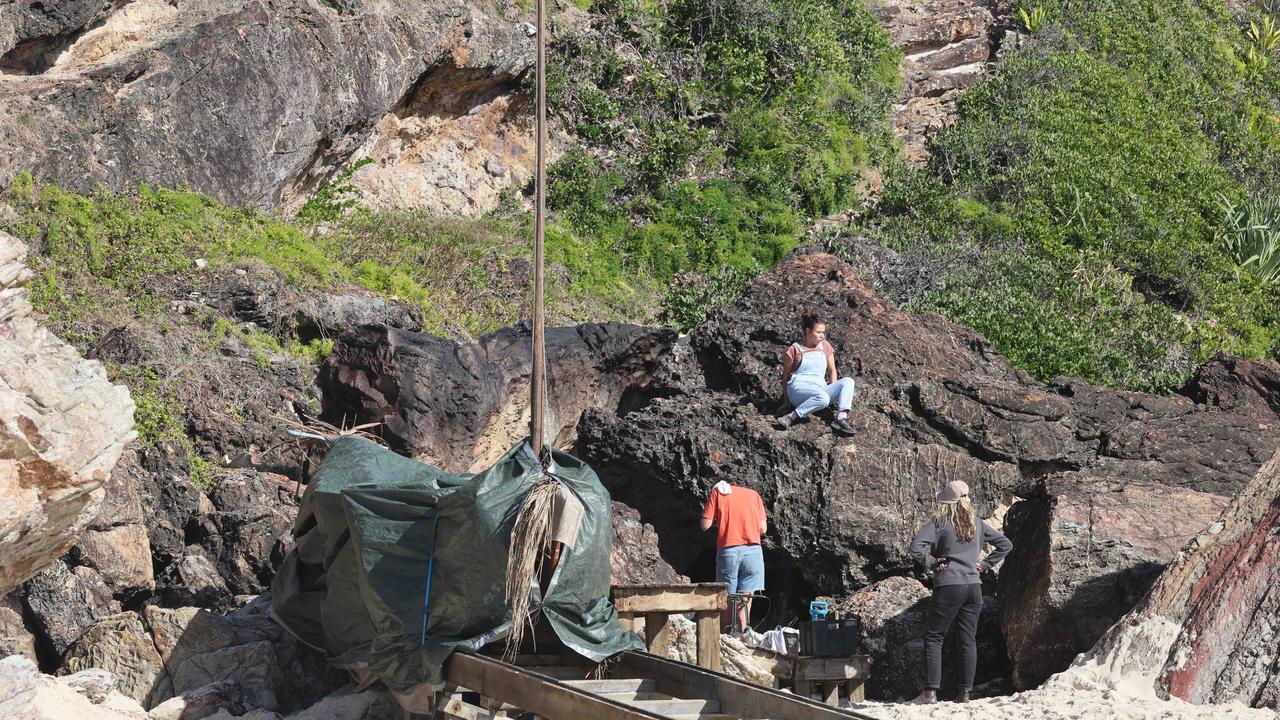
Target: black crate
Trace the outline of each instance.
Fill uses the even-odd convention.
[[[838,620],[827,620],[805,621],[800,624],[800,647],[802,655],[817,657],[844,657],[858,654],[860,624],[855,617]]]

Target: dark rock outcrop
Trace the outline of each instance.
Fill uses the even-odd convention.
[[[579,427],[578,453],[596,469],[617,500],[637,509],[658,531],[663,556],[680,572],[708,579],[710,547],[695,525],[711,484],[722,478],[758,489],[771,513],[765,554],[775,571],[793,562],[810,594],[847,595],[874,581],[908,571],[907,542],[933,503],[936,487],[955,477],[969,482],[984,516],[1015,496],[1030,504],[1012,511],[1025,552],[1006,561],[1003,572],[1008,582],[1023,583],[1021,598],[1039,598],[1034,623],[1012,596],[1006,633],[1035,633],[1059,623],[1074,635],[1055,669],[1061,669],[1133,604],[1180,545],[1197,532],[1280,446],[1280,428],[1274,420],[1225,412],[1180,396],[1162,397],[1102,389],[1066,378],[1045,385],[1011,368],[981,337],[932,313],[908,314],[875,296],[850,266],[826,254],[798,254],[756,279],[734,305],[719,310],[663,358],[648,386],[617,412],[588,411]],[[832,435],[824,415],[782,433],[769,426],[770,416],[778,410],[780,354],[795,337],[798,317],[805,307],[823,314],[842,375],[856,376],[860,392],[849,420],[859,433],[849,440]],[[1066,515],[1088,514],[1089,505],[1115,519],[1105,540],[1058,550],[1060,563],[1035,562],[1036,533],[1065,533]],[[1060,616],[1076,594],[1108,608],[1101,623],[1079,622]],[[1195,510],[1167,523],[1121,521],[1172,511],[1166,497]],[[1062,523],[1043,509],[1062,495]],[[1010,642],[1015,664],[1024,645]],[[1022,616],[1029,626],[1009,625]]]
[[[27,582],[23,588],[24,603],[37,639],[37,652],[44,664],[56,667],[56,661],[84,632],[98,621],[120,611],[120,605],[95,571],[85,567],[69,568],[63,561],[55,561]]]
[[[1199,368],[1193,378],[1178,391],[1196,402],[1246,416],[1261,418],[1280,418],[1280,366],[1272,362],[1247,360],[1219,354]]]
[[[377,431],[396,450],[452,471],[473,471],[488,467],[528,432],[531,347],[529,327],[519,326],[487,335],[474,344],[461,344],[437,337],[385,327],[366,327],[341,339],[321,373],[320,384],[325,394],[325,418],[335,424],[384,423]],[[571,446],[582,412],[603,407],[613,414],[647,383],[655,367],[675,341],[675,332],[610,322],[548,329],[546,335],[548,400],[547,417],[548,438],[555,446]]]
[[[466,69],[497,83],[511,82],[530,64],[532,41],[516,23],[466,4],[405,1],[331,4],[296,0],[196,0],[178,7],[157,0],[127,4],[100,0],[95,3],[34,3],[33,7],[75,8],[75,12],[46,11],[51,21],[29,29],[31,9],[18,18],[23,26],[6,42],[0,25],[0,49],[17,41],[4,57],[7,65],[31,74],[9,79],[0,91],[0,103],[15,120],[0,125],[0,185],[25,168],[65,186],[91,191],[100,186],[115,190],[134,189],[140,182],[192,187],[236,206],[273,207],[316,186],[369,140],[379,120],[415,94],[418,83],[434,69]],[[125,5],[105,19],[103,9]]]

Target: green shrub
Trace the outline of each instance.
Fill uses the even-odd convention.
[[[1224,227],[1223,198],[1239,210],[1252,189],[1274,186],[1280,166],[1269,109],[1276,106],[1273,69],[1252,77],[1236,58],[1249,40],[1220,2],[1188,4],[1173,0],[1104,1],[1087,5],[1050,1],[1035,39],[998,66],[994,77],[967,91],[959,100],[960,119],[937,138],[928,169],[892,172],[877,210],[863,221],[863,233],[911,254],[977,257],[944,272],[913,305],[940,311],[988,336],[996,348],[1043,380],[1062,374],[1121,387],[1158,390],[1174,388],[1217,349],[1250,357],[1276,356],[1277,294],[1275,287],[1239,267],[1263,267],[1230,249],[1243,244],[1242,219]]]
[[[686,331],[705,321],[708,310],[733,302],[750,281],[754,274],[750,269],[725,267],[710,273],[683,272],[675,276],[667,293],[663,299],[659,320],[682,331]]]

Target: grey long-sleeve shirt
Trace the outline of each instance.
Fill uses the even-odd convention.
[[[921,526],[911,543],[911,555],[931,569],[941,558],[948,561],[946,568],[935,572],[933,583],[934,587],[950,585],[977,584],[981,581],[976,567],[983,544],[988,542],[996,548],[983,562],[989,567],[996,565],[1012,550],[1012,543],[999,532],[991,528],[979,519],[974,538],[966,544],[957,538],[954,528],[949,521],[943,521],[940,528],[934,520],[930,519]]]

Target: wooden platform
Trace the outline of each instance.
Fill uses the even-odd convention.
[[[458,720],[477,720],[530,713],[546,720],[822,720],[848,719],[873,720],[868,716],[847,710],[841,710],[792,694],[757,686],[713,671],[644,653],[626,651],[603,666],[603,677],[595,677],[597,669],[561,655],[520,656],[513,664],[480,654],[455,652],[445,664],[445,678],[454,688],[439,706],[438,716]]]

